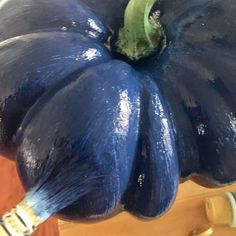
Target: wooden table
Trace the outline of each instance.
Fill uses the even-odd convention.
[[[221,189],[207,189],[199,186],[190,181],[180,185],[180,186],[177,198],[175,204],[167,214],[160,218],[149,222],[140,221],[131,216],[126,213],[123,213],[109,220],[100,223],[92,224],[75,224],[62,221],[59,221],[59,233],[58,230],[57,221],[53,218],[49,219],[46,223],[41,226],[34,236],[58,236],[60,232],[60,236],[143,236],[188,236],[192,230],[207,223],[207,221],[204,210],[204,200],[207,196],[211,196],[219,194],[225,191],[236,190],[236,185]],[[14,162],[12,162],[0,157],[0,216],[8,210],[15,206],[21,199],[24,193],[18,178],[17,175]],[[217,226],[215,230],[214,236],[236,236],[236,230],[225,226]]]
[[[60,236],[134,236],[188,236],[191,231],[208,223],[204,209],[204,199],[207,197],[217,195],[225,191],[236,190],[236,185],[221,189],[214,189],[212,190],[201,187],[190,181],[180,185],[179,192],[175,204],[167,214],[160,218],[149,222],[144,222],[136,219],[126,213],[123,213],[109,220],[95,224],[74,224],[66,222],[59,222]],[[236,229],[232,229],[226,226],[216,226],[214,236],[236,236]]]

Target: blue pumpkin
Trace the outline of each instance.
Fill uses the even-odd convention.
[[[232,0],[161,0],[154,7],[161,11],[160,20],[167,36],[167,46],[161,54],[157,52],[134,63],[115,53],[113,44],[123,23],[124,11],[127,5],[127,0],[112,1],[108,0],[50,0],[10,0],[0,2],[0,85],[0,146],[2,152],[7,152],[10,147],[17,148],[17,162],[19,174],[26,189],[31,192],[45,180],[44,173],[49,179],[54,177],[53,188],[45,188],[44,192],[56,193],[62,184],[64,188],[73,189],[80,185],[77,175],[81,173],[83,165],[75,164],[82,159],[95,169],[98,177],[91,190],[82,195],[75,195],[51,213],[59,212],[62,217],[77,220],[103,219],[124,210],[142,218],[151,218],[162,215],[169,209],[175,199],[179,180],[191,178],[203,185],[210,187],[233,183],[236,179],[236,83],[235,79],[236,63],[236,3]]]

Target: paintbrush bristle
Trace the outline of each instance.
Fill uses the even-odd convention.
[[[87,160],[78,158],[59,159],[55,162],[52,157],[47,160],[45,167],[42,171],[40,179],[33,189],[29,192],[27,194],[24,200],[35,212],[38,217],[43,221],[52,215],[72,204],[73,202],[78,201],[80,197],[84,196],[90,192],[98,182],[101,177],[98,173],[95,166]]]

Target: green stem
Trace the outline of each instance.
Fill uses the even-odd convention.
[[[156,1],[157,0],[130,0],[130,1],[125,11],[124,22],[124,28],[120,29],[117,43],[117,51],[122,54],[126,56],[130,59],[135,61],[141,58],[149,55],[155,51],[162,44],[165,39],[165,35],[161,25],[158,20],[156,16],[149,16],[152,9]]]

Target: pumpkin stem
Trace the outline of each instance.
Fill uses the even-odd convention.
[[[125,11],[124,20],[124,27],[119,30],[118,40],[116,44],[118,52],[126,56],[131,60],[136,61],[143,57],[147,56],[154,52],[159,48],[163,48],[166,44],[166,39],[164,31],[159,21],[159,13],[155,12],[151,17],[150,13],[156,1],[157,0],[130,0],[127,7]]]

